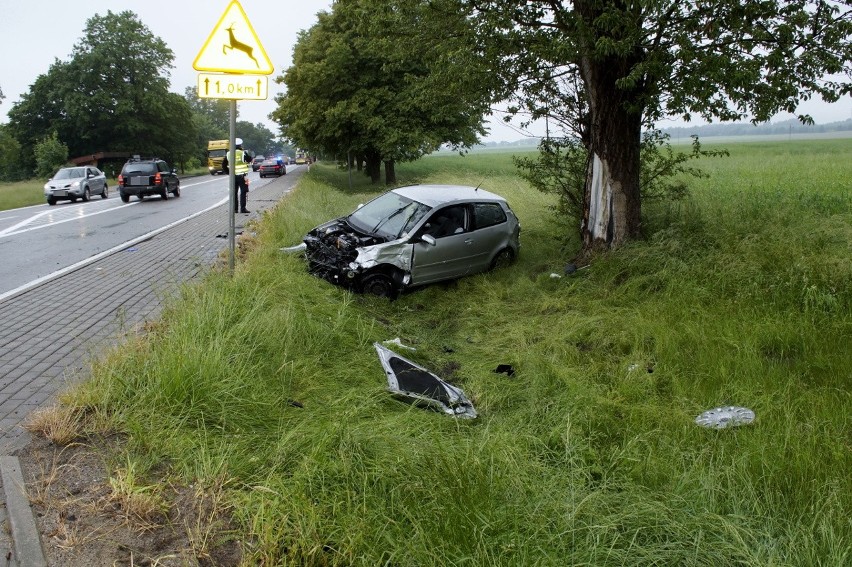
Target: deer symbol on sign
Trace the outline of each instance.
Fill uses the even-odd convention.
[[[253,47],[239,41],[235,37],[233,31],[234,24],[232,23],[230,27],[226,28],[229,34],[229,44],[223,45],[223,54],[226,54],[227,49],[233,50],[235,49],[243,52],[254,61],[257,67],[259,67],[259,63],[253,55]]]

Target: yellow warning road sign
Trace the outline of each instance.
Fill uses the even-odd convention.
[[[236,0],[232,0],[194,60],[193,66],[195,70],[213,72],[268,75],[273,73],[274,68],[266,52],[260,42],[240,3]]]

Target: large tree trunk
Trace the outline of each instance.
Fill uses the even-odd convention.
[[[366,168],[367,173],[370,177],[373,184],[379,183],[381,179],[381,154],[375,150],[369,150],[365,152]]]
[[[639,236],[641,220],[640,189],[640,146],[641,128],[639,120],[625,120],[624,113],[612,108],[607,115],[592,119],[591,140],[584,195],[584,214],[581,228],[584,248],[616,248],[628,240]]]
[[[585,250],[604,248],[616,248],[628,240],[639,236],[641,227],[640,182],[640,151],[642,118],[641,87],[633,89],[618,85],[618,81],[628,75],[635,62],[642,59],[639,53],[603,57],[593,55],[592,45],[586,44],[587,53],[580,57],[580,69],[589,104],[588,130],[583,138],[589,154],[584,196],[584,212],[581,230]],[[575,2],[585,21],[592,22],[598,15],[599,7],[592,2]]]
[[[385,170],[385,179],[386,185],[392,185],[396,183],[395,166],[395,160],[384,160]]]

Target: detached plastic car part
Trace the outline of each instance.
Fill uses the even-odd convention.
[[[388,388],[392,395],[398,399],[417,405],[423,406],[452,416],[471,419],[476,418],[477,414],[471,402],[467,399],[462,390],[444,381],[434,374],[410,360],[390,350],[377,342],[374,345],[387,376]]]

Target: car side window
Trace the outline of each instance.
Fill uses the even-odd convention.
[[[430,218],[424,226],[422,233],[430,235],[437,239],[443,237],[466,232],[466,213],[467,207],[464,205],[456,205],[441,209],[433,213]]]
[[[502,207],[497,203],[476,203],[474,206],[474,229],[476,230],[485,228],[506,222],[507,217]]]
[[[168,171],[168,167],[166,163],[161,161],[162,162],[158,162],[158,170],[161,172],[166,172]]]

